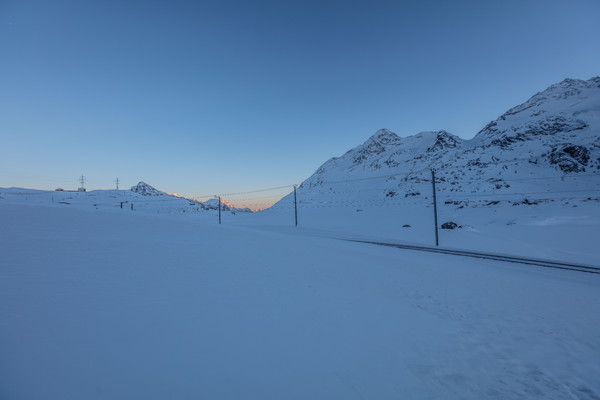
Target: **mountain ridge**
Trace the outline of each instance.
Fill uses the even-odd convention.
[[[431,170],[437,170],[436,174],[443,184],[439,187],[442,192],[458,192],[475,194],[502,195],[563,189],[568,192],[586,185],[582,180],[584,172],[593,180],[586,183],[595,189],[600,175],[600,76],[588,80],[566,79],[535,94],[526,101],[510,109],[484,127],[472,139],[463,139],[446,131],[425,131],[402,137],[387,129],[379,129],[363,143],[349,150],[341,156],[329,159],[298,187],[300,197],[312,202],[339,197],[359,196],[354,191],[358,192],[372,189],[374,198],[389,199],[389,193],[420,193],[419,184],[430,177]],[[577,176],[581,178],[577,184],[568,184],[563,181]],[[290,202],[289,195],[282,202]],[[541,184],[545,178],[550,184]],[[355,181],[345,185],[344,181]]]

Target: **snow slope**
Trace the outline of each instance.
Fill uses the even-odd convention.
[[[439,193],[461,200],[474,194],[494,198],[511,195],[515,198],[523,198],[522,194],[541,194],[558,199],[576,189],[585,187],[597,197],[600,193],[600,76],[587,81],[568,79],[535,95],[526,102],[510,110],[488,125],[471,140],[463,140],[445,131],[425,132],[403,138],[386,129],[379,130],[363,144],[352,149],[340,157],[330,159],[299,187],[298,191],[306,200],[323,201],[333,197],[340,198],[366,197],[358,194],[361,189],[378,190],[369,197],[390,201],[405,198],[418,197],[421,193],[420,183],[431,179],[431,170],[436,169]],[[284,202],[290,202],[289,196]]]
[[[209,210],[218,210],[219,200],[214,198],[204,202],[193,199],[189,199],[165,193],[156,189],[144,182],[140,182],[129,190],[97,190],[86,192],[62,191],[48,191],[20,188],[0,188],[0,204],[20,204],[53,206],[86,209],[90,209],[115,211],[125,209],[133,210],[139,213],[162,214],[177,214],[198,215],[205,214]],[[241,212],[252,212],[246,208],[237,208],[225,200],[221,200],[222,211]]]
[[[298,187],[296,195],[301,225],[323,231],[427,244],[435,243],[432,174],[435,169],[438,227],[447,222],[454,222],[463,229],[441,233],[440,244],[454,247],[523,254],[598,264],[600,253],[595,242],[600,226],[600,76],[586,81],[569,79],[549,87],[490,123],[472,139],[464,140],[445,131],[422,132],[412,136],[401,137],[386,129],[379,130],[364,143],[335,158],[330,159]],[[294,197],[292,192],[260,216],[273,224],[280,218],[290,221],[294,206]]]
[[[597,235],[600,230],[600,202],[594,198],[581,200],[573,199],[568,202],[541,202],[537,204],[520,204],[516,207],[511,201],[492,205],[462,207],[440,201],[437,208],[439,225],[448,221],[457,221],[463,228],[450,231],[439,230],[440,245],[447,247],[472,249],[599,265],[600,251],[597,245]],[[299,226],[317,236],[403,242],[433,245],[435,238],[431,196],[424,203],[368,199],[360,202],[331,200],[326,203],[311,203],[299,195],[298,213]],[[14,188],[0,189],[0,206],[11,205],[92,211],[98,213],[111,212],[119,215],[138,214],[169,218],[178,217],[218,225],[218,201],[202,203],[167,195],[145,196],[129,191],[53,192]],[[223,201],[221,221],[225,225],[284,232],[294,229],[294,205],[281,206],[258,213],[240,212]],[[431,183],[423,182],[423,192],[430,189]]]
[[[311,236],[312,232],[303,228],[272,231],[221,225],[188,216],[127,212],[100,208],[0,203],[0,244],[0,398],[9,400],[32,399],[190,399],[194,398],[377,399],[597,399],[600,395],[600,297],[600,276],[386,248]]]

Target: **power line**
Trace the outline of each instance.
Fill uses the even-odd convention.
[[[293,185],[287,185],[276,187],[264,189],[249,191],[234,193],[220,194],[221,197],[226,196],[242,195],[247,194],[262,192],[271,191],[286,188],[292,187],[295,185],[291,184]],[[195,196],[193,197],[200,198],[212,198],[216,196],[219,197],[216,195],[208,195],[204,196]]]

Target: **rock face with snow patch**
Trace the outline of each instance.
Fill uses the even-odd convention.
[[[445,131],[422,132],[412,136],[401,137],[386,129],[379,130],[364,143],[346,152],[343,156],[330,159],[298,187],[298,198],[308,203],[351,204],[368,200],[395,201],[402,198],[425,198],[431,191],[431,170],[436,170],[436,179],[442,200],[458,205],[464,200],[482,199],[492,201],[530,193],[554,195],[563,193],[600,192],[600,77],[584,80],[567,79],[536,94],[524,103],[514,107],[486,126],[470,140],[464,140]],[[293,199],[289,196],[281,200],[283,205]]]
[[[587,165],[590,159],[590,152],[588,148],[584,146],[567,144],[560,147],[553,147],[550,153],[549,158],[550,163],[558,166],[563,171],[568,173],[573,172],[584,172]]]
[[[146,183],[141,181],[137,185],[132,187],[131,190],[132,192],[137,193],[143,196],[155,196],[166,195],[166,193],[158,190]]]

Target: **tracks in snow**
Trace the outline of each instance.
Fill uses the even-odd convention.
[[[435,247],[390,243],[379,242],[374,241],[343,239],[348,241],[362,243],[412,250],[461,256],[474,258],[485,259],[522,264],[558,269],[575,271],[596,274],[600,274],[600,267],[595,266],[539,259],[505,255],[462,250],[457,250]]]

